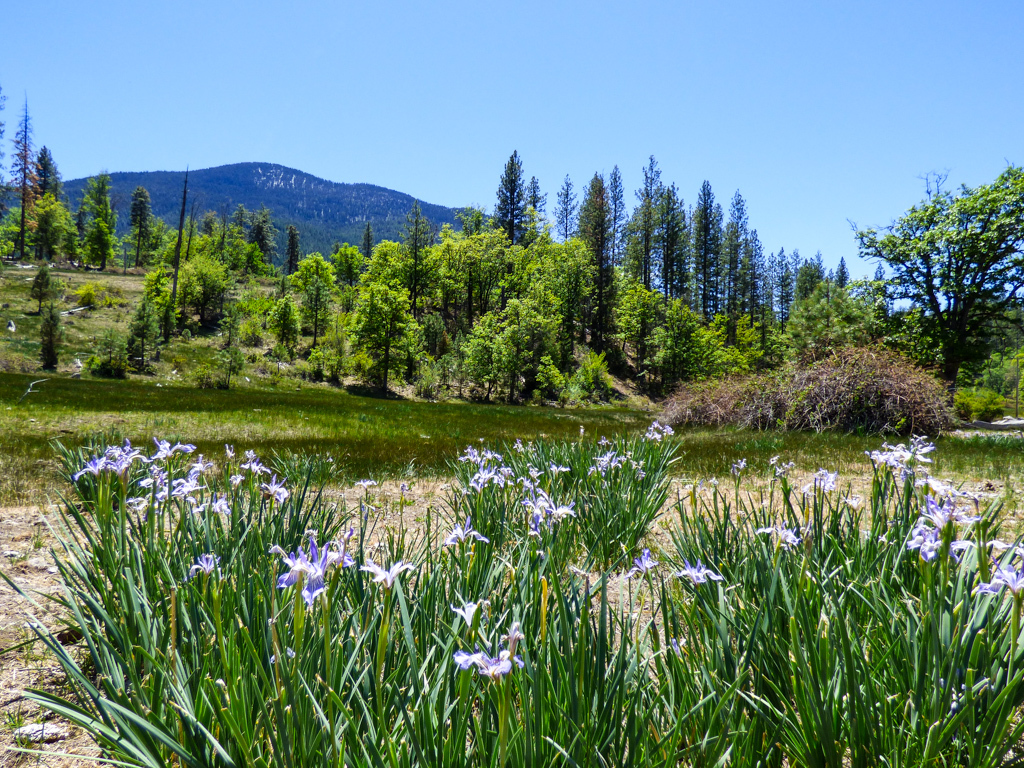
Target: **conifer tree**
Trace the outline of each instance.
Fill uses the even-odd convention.
[[[540,187],[537,178],[532,176],[527,189],[527,205],[535,210],[537,214],[542,215],[545,213],[547,195],[540,192]]]
[[[44,263],[39,268],[33,280],[30,290],[30,297],[38,301],[38,313],[42,315],[43,303],[54,298],[54,279],[52,278],[48,264]]]
[[[59,362],[59,349],[64,337],[60,313],[52,300],[42,312],[41,325],[41,362],[44,370],[56,370]]]
[[[594,266],[595,306],[591,326],[591,345],[599,352],[605,350],[611,329],[611,313],[614,285],[614,266],[611,262],[610,245],[610,208],[607,189],[603,177],[599,174],[595,174],[589,185],[580,211],[579,222],[580,237],[587,246]]]
[[[286,261],[286,274],[291,275],[297,270],[300,257],[299,231],[294,225],[288,225],[287,230]]]
[[[523,177],[522,161],[515,150],[506,164],[497,193],[497,203],[495,208],[494,219],[496,226],[505,232],[511,245],[518,244],[526,231],[526,222],[527,193]]]
[[[835,282],[839,288],[846,288],[850,279],[850,274],[844,257],[841,257],[835,276]]]
[[[86,254],[91,262],[98,265],[101,271],[105,269],[107,260],[113,257],[116,238],[115,233],[117,216],[112,206],[110,197],[111,181],[108,173],[102,173],[90,180],[85,194],[87,217],[85,240]]]
[[[369,263],[372,256],[374,245],[374,237],[372,227],[369,221],[365,225],[362,241],[360,248],[360,251],[366,263]]]
[[[130,211],[130,223],[135,232],[136,248],[135,267],[138,268],[141,264],[141,255],[143,244],[148,242],[150,237],[152,216],[150,196],[147,190],[140,185],[132,192]]]
[[[663,189],[659,203],[658,220],[658,239],[661,249],[661,275],[662,291],[665,298],[679,298],[685,296],[688,302],[689,264],[689,241],[685,211],[675,185],[671,184]]]
[[[138,371],[145,371],[147,358],[152,355],[159,333],[159,320],[158,313],[151,299],[147,297],[143,297],[129,326],[128,337],[128,350],[129,360]]]
[[[270,211],[262,204],[260,209],[251,215],[248,236],[248,241],[257,245],[263,257],[264,262],[269,265],[273,265],[273,259],[276,253],[276,239],[277,231],[272,222]]]
[[[794,288],[795,278],[791,266],[791,259],[787,257],[783,247],[773,258],[773,266],[775,290],[776,315],[780,328],[784,331],[789,318],[790,308],[794,299]]]
[[[734,344],[736,324],[740,313],[739,273],[744,243],[747,237],[748,219],[744,200],[737,189],[731,202],[729,218],[724,234],[722,267],[724,288],[724,309],[728,319],[727,330],[727,343]]]
[[[657,250],[658,203],[662,193],[660,174],[655,158],[650,156],[648,165],[643,169],[644,182],[642,187],[636,191],[637,205],[630,222],[630,242],[627,255],[627,273],[640,282],[648,292],[652,289],[652,281],[656,272]]]
[[[3,141],[5,134],[6,126],[4,121],[0,119],[0,217],[6,211],[5,196],[2,191],[6,189],[6,184],[3,172],[4,168],[3,161],[5,154],[3,150]],[[6,97],[3,93],[2,87],[0,87],[0,114],[5,109]]]
[[[18,237],[18,247],[21,259],[25,259],[28,215],[32,207],[36,185],[35,164],[32,142],[32,128],[26,99],[13,144],[14,151],[11,170],[13,183],[18,192],[21,207]]]
[[[49,149],[44,145],[37,154],[35,162],[35,178],[36,184],[35,195],[36,199],[40,199],[47,194],[52,194],[56,200],[63,200],[63,182],[55,162]]]
[[[303,317],[306,324],[312,331],[313,338],[311,347],[315,348],[320,335],[329,321],[331,297],[330,286],[318,276],[315,276],[306,287],[304,294]]]
[[[722,214],[721,207],[716,204],[710,183],[704,180],[699,193],[695,209],[692,216],[691,234],[695,276],[697,308],[706,320],[710,320],[718,311],[718,279],[720,268]]]
[[[624,198],[624,189],[620,169],[616,164],[610,173],[608,183],[608,189],[610,208],[611,248],[611,257],[614,265],[618,266],[622,264],[625,254],[627,235],[627,216]]]
[[[578,220],[578,204],[571,178],[567,174],[562,185],[557,194],[555,213],[556,232],[564,243],[576,235]]]
[[[411,269],[409,277],[409,290],[411,309],[414,319],[419,317],[419,304],[420,292],[423,286],[425,274],[424,264],[426,255],[426,250],[430,246],[432,237],[429,222],[423,215],[418,201],[414,201],[412,208],[407,216],[407,220],[403,237],[405,250],[411,262]]]

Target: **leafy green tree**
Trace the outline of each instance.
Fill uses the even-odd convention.
[[[30,297],[38,302],[38,314],[42,315],[43,303],[54,299],[58,281],[52,277],[48,264],[44,263],[39,268],[33,280],[30,290]]]
[[[318,277],[314,277],[306,286],[304,293],[303,318],[305,323],[311,330],[313,338],[311,346],[315,348],[319,337],[330,320],[331,304],[331,293],[330,284]]]
[[[286,261],[286,274],[290,275],[294,274],[297,269],[300,258],[300,252],[299,233],[297,228],[293,225],[288,225],[287,230]]]
[[[364,261],[364,256],[359,249],[346,243],[335,250],[331,257],[335,272],[335,280],[339,285],[354,286],[358,281],[362,272]]]
[[[663,322],[653,332],[654,361],[660,372],[664,388],[669,388],[681,381],[686,381],[705,377],[715,370],[715,362],[720,346],[715,334],[703,325],[700,319],[681,298],[668,301]]]
[[[33,211],[37,255],[43,260],[52,260],[74,239],[74,224],[70,213],[62,202],[51,192],[47,192],[36,204]]]
[[[144,245],[148,245],[152,230],[152,216],[150,196],[148,191],[142,186],[137,186],[131,195],[130,222],[133,229],[136,249],[135,265],[136,269],[143,263],[142,254]]]
[[[562,372],[568,372],[574,357],[576,342],[586,343],[586,329],[584,309],[589,303],[592,294],[595,268],[585,245],[579,239],[573,238],[564,243],[551,246],[545,254],[540,269],[542,286],[553,295],[558,303],[558,311],[561,321],[558,337],[558,360]]]
[[[144,300],[148,300],[154,308],[157,315],[161,333],[164,338],[169,338],[171,331],[177,325],[178,309],[172,297],[171,284],[171,276],[163,266],[159,266],[146,274],[144,281]]]
[[[223,302],[230,285],[230,277],[225,265],[214,256],[206,254],[196,254],[181,268],[181,304],[194,310],[203,324],[210,321]]]
[[[801,361],[819,360],[834,349],[862,344],[868,341],[871,315],[870,309],[866,302],[850,296],[847,290],[828,280],[823,280],[816,287],[811,295],[794,303],[787,331],[794,356]]]
[[[311,283],[318,280],[328,286],[335,285],[335,267],[318,252],[310,254],[298,262],[297,268],[291,276],[282,282],[286,285],[290,284],[300,293],[305,294]]]
[[[650,362],[651,336],[658,323],[661,306],[661,298],[658,292],[646,288],[639,280],[630,279],[621,293],[619,299],[616,317],[616,322],[625,345],[632,347],[635,372],[638,378],[645,379],[648,375],[648,370]]]
[[[279,344],[292,351],[298,343],[301,330],[299,312],[291,295],[286,295],[276,301],[271,312],[270,321],[270,327]]]
[[[14,147],[11,171],[14,185],[17,190],[20,203],[20,223],[18,235],[18,246],[21,260],[25,260],[29,218],[34,202],[37,181],[36,177],[35,158],[32,142],[32,128],[26,98],[23,111],[13,143]]]
[[[110,194],[111,183],[109,174],[103,173],[90,179],[85,193],[86,209],[88,216],[85,232],[85,254],[90,263],[97,265],[101,271],[105,269],[108,260],[113,258],[116,239],[115,234],[117,216],[111,205]]]
[[[924,330],[941,360],[943,379],[953,387],[962,365],[985,357],[992,327],[1020,302],[1024,287],[1024,168],[1010,166],[993,183],[973,188],[963,186],[955,193],[938,189],[884,230],[868,229],[856,232],[861,255],[885,265],[893,273],[889,282],[894,298],[911,301],[923,310]]]
[[[239,348],[232,346],[219,351],[216,357],[218,365],[224,373],[224,389],[230,389],[232,376],[236,376],[242,373],[245,367],[245,356]]]
[[[527,230],[527,190],[524,182],[522,161],[515,150],[506,164],[497,193],[497,202],[493,218],[495,226],[504,231],[511,245],[519,243]]]
[[[97,375],[114,378],[125,378],[128,370],[128,355],[125,337],[115,329],[108,329],[101,337],[95,354],[90,358],[89,367]]]
[[[379,387],[386,391],[392,369],[399,357],[394,351],[405,339],[412,321],[409,311],[408,290],[380,283],[370,283],[361,287],[353,321],[353,336],[357,344],[372,359]]]
[[[147,357],[151,357],[156,346],[160,331],[159,318],[158,312],[153,301],[143,296],[129,325],[127,347],[128,357],[134,368],[140,372],[146,370],[147,362]]]
[[[578,214],[579,207],[571,179],[567,174],[557,194],[556,200],[555,219],[555,231],[564,243],[577,234]]]
[[[64,339],[64,333],[60,313],[52,300],[43,312],[41,310],[41,362],[44,370],[56,370],[58,365],[60,347]]]

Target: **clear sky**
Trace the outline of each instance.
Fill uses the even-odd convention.
[[[647,157],[652,153],[689,206],[706,178],[725,208],[738,188],[767,250],[799,248],[806,257],[821,249],[829,266],[845,255],[855,277],[873,270],[858,260],[849,223],[885,225],[924,195],[923,174],[948,171],[950,184],[976,185],[993,179],[1008,163],[1024,163],[1024,3],[1019,0],[927,0],[648,2],[287,2],[101,2],[16,0],[3,9],[0,79],[7,100],[7,140],[27,95],[37,143],[49,145],[66,179],[106,170],[175,170],[244,161],[276,162],[336,181],[374,183],[409,193],[431,203],[493,207],[500,171],[514,148],[520,152],[527,176],[537,175],[553,209],[556,190],[567,173],[579,189],[596,173],[620,166],[631,205]]]

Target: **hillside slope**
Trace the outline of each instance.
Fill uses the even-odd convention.
[[[198,211],[212,210],[220,212],[225,205],[229,213],[240,203],[250,210],[265,205],[270,209],[279,232],[279,257],[283,252],[285,227],[293,223],[300,231],[302,250],[328,252],[335,241],[360,243],[366,221],[372,224],[376,240],[398,238],[414,200],[410,195],[370,184],[351,184],[332,182],[301,171],[270,163],[240,163],[189,171],[190,200],[198,202]],[[154,214],[172,226],[178,225],[184,171],[111,172],[112,194],[119,213],[119,233],[127,228],[131,192],[140,184],[150,192]],[[455,223],[455,209],[419,201],[425,216],[438,228],[445,223]],[[73,206],[77,207],[89,179],[83,178],[65,182],[65,187]]]

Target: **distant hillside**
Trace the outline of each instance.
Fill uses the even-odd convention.
[[[226,204],[230,213],[239,203],[251,210],[264,205],[270,210],[279,233],[279,259],[284,251],[284,232],[289,223],[299,228],[303,252],[320,251],[327,254],[335,241],[359,244],[367,221],[371,223],[376,240],[398,239],[414,198],[407,194],[368,184],[351,184],[331,182],[291,168],[269,163],[241,163],[189,171],[189,198],[198,202],[198,211],[219,210]],[[141,185],[150,192],[154,214],[174,228],[178,222],[184,171],[111,172],[112,194],[119,213],[119,233],[127,229],[129,200],[133,190]],[[455,224],[455,209],[419,201],[424,214],[438,229],[445,223]],[[89,179],[65,181],[65,187],[73,206],[77,207]]]

